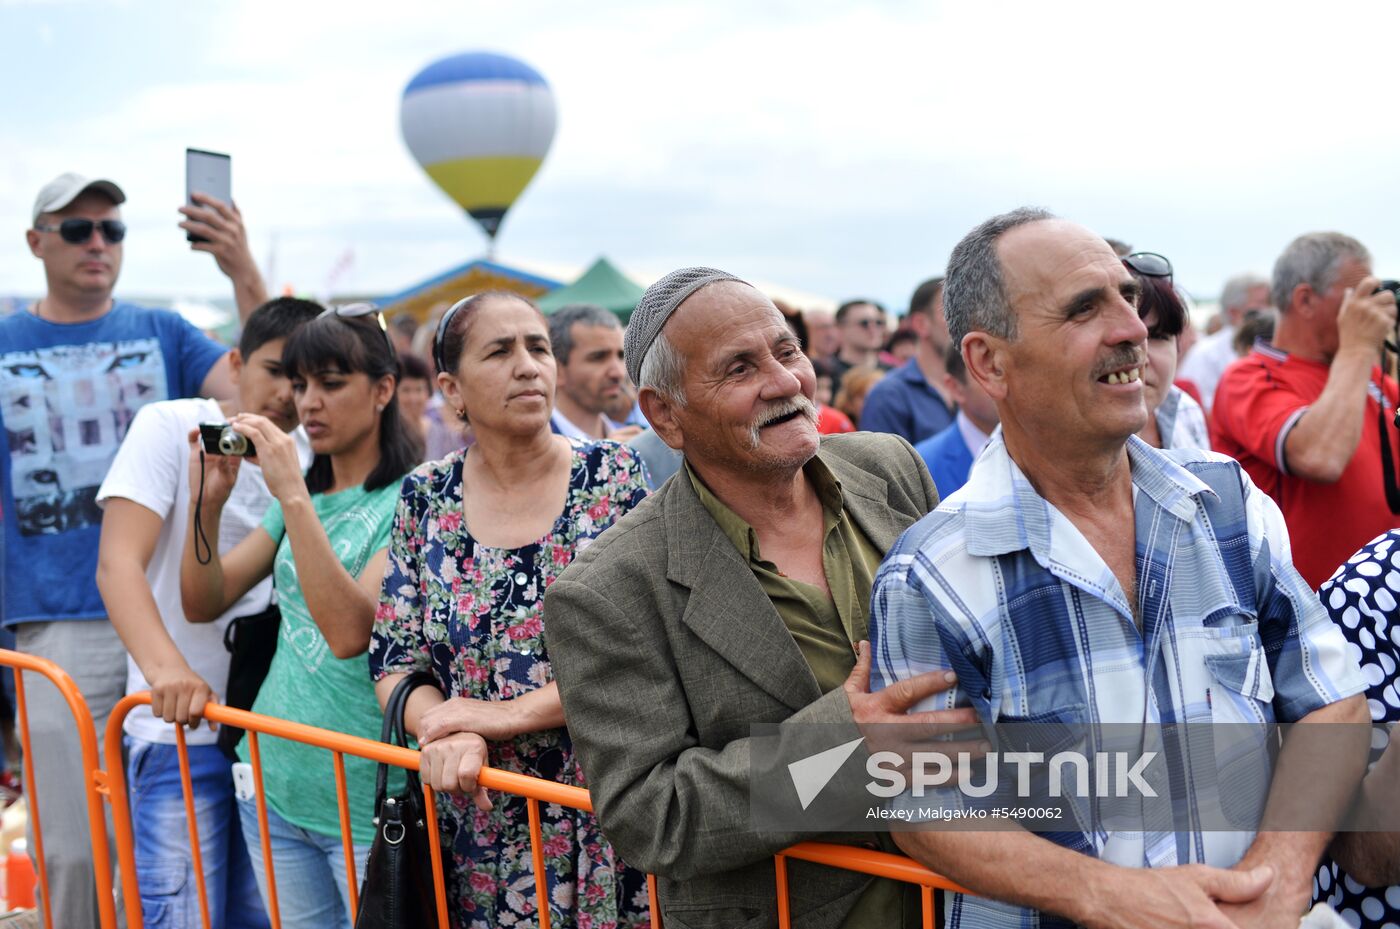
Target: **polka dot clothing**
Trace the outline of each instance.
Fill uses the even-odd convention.
[[[1400,530],[1393,530],[1377,538],[1352,556],[1321,588],[1318,596],[1348,640],[1348,651],[1361,667],[1367,686],[1366,695],[1372,719],[1375,723],[1400,721],[1400,677],[1396,674],[1400,659]],[[1313,902],[1327,902],[1350,926],[1368,929],[1400,929],[1400,886],[1367,889],[1350,877],[1331,858],[1324,858],[1313,883]],[[1372,762],[1378,758],[1388,741],[1379,729],[1373,739]]]

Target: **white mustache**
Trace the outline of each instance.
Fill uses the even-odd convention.
[[[750,428],[751,448],[756,449],[761,441],[759,433],[762,428],[777,420],[796,412],[804,416],[815,424],[818,414],[816,405],[804,395],[799,394],[786,400],[776,402],[755,419]]]

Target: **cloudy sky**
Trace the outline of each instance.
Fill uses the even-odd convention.
[[[405,84],[425,63],[461,50],[498,50],[532,63],[555,89],[560,125],[545,165],[505,221],[498,255],[539,267],[580,268],[602,253],[642,275],[702,262],[834,298],[869,294],[902,311],[915,284],[942,269],[952,244],[991,213],[1031,202],[1172,258],[1187,289],[1206,298],[1234,271],[1265,271],[1291,236],[1315,228],[1341,228],[1370,245],[1379,273],[1400,277],[1400,123],[1395,117],[1400,3],[1002,2],[643,0],[353,3],[155,0],[104,3],[0,1],[0,227],[0,295],[42,293],[43,278],[21,237],[38,187],[64,169],[113,177],[127,189],[129,234],[121,291],[172,296],[224,296],[224,282],[206,256],[189,254],[176,223],[187,145],[233,153],[234,189],[260,263],[276,250],[274,284],[318,294],[342,255],[354,255],[336,290],[394,292],[484,252],[484,237],[420,172],[398,134],[398,105]]]

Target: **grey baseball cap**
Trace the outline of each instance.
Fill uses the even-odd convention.
[[[75,173],[69,172],[60,175],[49,182],[40,191],[35,202],[32,221],[36,221],[41,214],[57,212],[66,207],[85,191],[96,190],[111,198],[116,205],[126,201],[125,194],[117,184],[107,179],[91,179]]]
[[[624,358],[628,373],[634,384],[640,385],[643,359],[668,319],[685,300],[703,286],[720,281],[731,281],[746,284],[741,278],[720,270],[704,267],[690,267],[672,271],[647,288],[628,322],[624,344]]]

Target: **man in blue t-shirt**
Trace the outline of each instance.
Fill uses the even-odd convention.
[[[100,734],[126,683],[126,652],[106,616],[95,578],[102,513],[96,502],[97,491],[132,419],[143,405],[154,401],[195,396],[232,397],[227,351],[176,314],[113,300],[126,231],[118,209],[126,194],[114,183],[69,173],[56,178],[39,191],[26,241],[45,269],[46,293],[28,309],[0,320],[0,418],[8,440],[0,450],[4,524],[3,625],[15,631],[18,650],[54,661],[72,677],[85,697]],[[72,717],[55,688],[37,683],[29,690],[29,719],[44,846],[54,925],[84,929],[99,923],[84,797],[84,773]],[[266,298],[240,219],[235,207],[198,194],[180,226],[202,238],[191,249],[210,252],[233,282],[241,319]]]
[[[938,433],[952,424],[954,412],[941,390],[946,371],[944,361],[950,342],[947,325],[943,312],[942,292],[943,278],[936,277],[922,283],[911,298],[907,320],[919,338],[915,357],[885,377],[870,390],[861,412],[859,425],[861,430],[896,434],[915,444]]]

